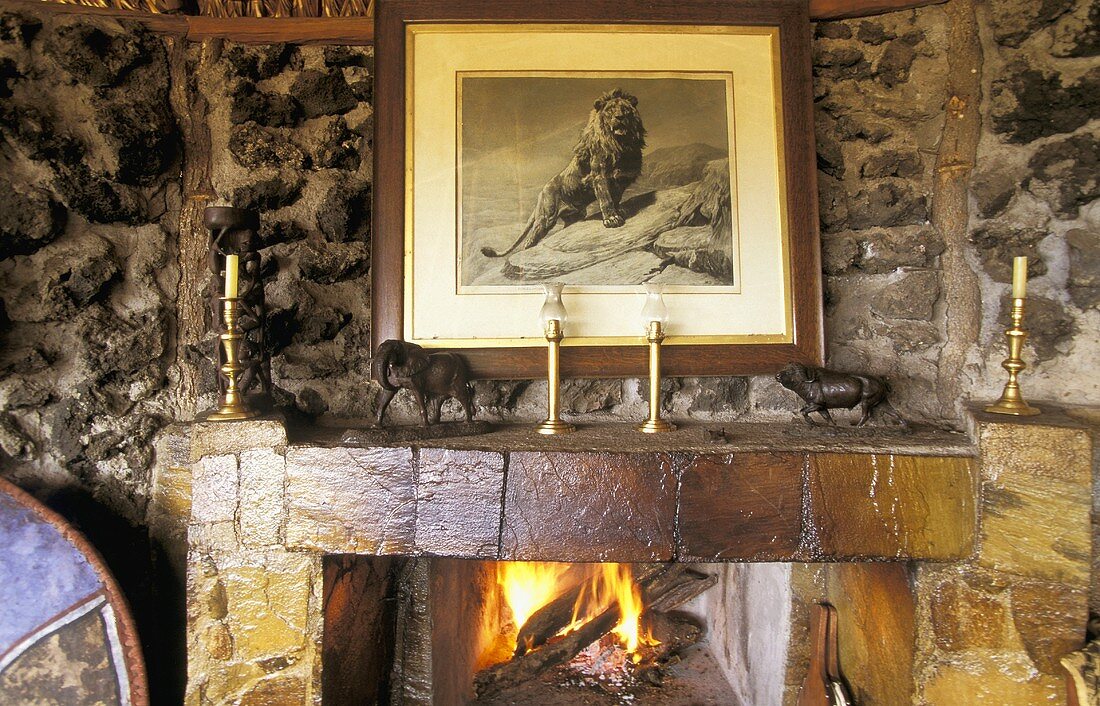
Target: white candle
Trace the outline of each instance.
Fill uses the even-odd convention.
[[[224,296],[227,298],[236,298],[238,294],[238,271],[239,255],[227,255],[226,260],[226,270]]]
[[[1016,256],[1013,261],[1012,298],[1019,299],[1025,298],[1026,294],[1027,272],[1027,257],[1023,256]]]

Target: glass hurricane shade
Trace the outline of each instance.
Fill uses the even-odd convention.
[[[669,317],[668,309],[663,298],[663,285],[654,283],[645,283],[646,300],[641,313],[643,322],[648,327],[649,322],[658,321],[663,325],[667,324]]]
[[[545,295],[544,302],[540,312],[540,321],[543,331],[545,331],[550,321],[555,320],[559,321],[563,328],[567,319],[567,312],[562,301],[562,293],[563,285],[560,283],[545,283],[543,286]]]

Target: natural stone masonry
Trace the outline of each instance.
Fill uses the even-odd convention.
[[[95,491],[112,512],[136,523],[144,517],[154,435],[169,422],[172,396],[168,386],[175,277],[172,211],[179,202],[179,141],[169,94],[168,45],[139,23],[0,11],[0,201],[0,464],[6,477],[33,491],[77,482]]]
[[[1052,410],[1027,422],[976,414],[980,456],[975,462],[964,447],[940,444],[938,456],[726,448],[725,453],[538,450],[548,442],[532,433],[514,437],[528,450],[504,453],[462,448],[361,448],[296,445],[246,449],[247,441],[272,421],[235,424],[236,453],[204,456],[195,462],[189,579],[190,704],[225,703],[241,698],[293,698],[295,703],[318,703],[321,556],[336,552],[430,554],[469,556],[636,561],[673,556],[688,561],[910,559],[913,563],[794,565],[789,675],[805,674],[806,605],[824,599],[842,607],[842,663],[849,682],[865,705],[915,703],[1058,704],[1062,686],[1056,659],[1080,645],[1087,612],[1092,446],[1089,428]],[[582,490],[592,503],[569,509],[555,502]],[[259,506],[282,508],[278,523],[260,522]],[[667,528],[672,528],[674,554],[665,554]],[[456,513],[449,533],[441,521],[447,511]],[[586,506],[612,514],[585,518]],[[724,433],[751,439],[732,424]],[[282,487],[281,505],[268,497]],[[796,693],[798,680],[792,677],[788,700]]]
[[[976,558],[956,565],[919,564],[914,572],[920,621],[914,674],[918,687],[916,703],[1029,704],[1064,704],[1064,677],[1058,663],[1060,657],[1082,646],[1087,619],[1091,561],[1092,451],[1094,431],[1052,409],[1046,415],[1024,421],[978,413],[976,426],[980,447],[981,525]]]

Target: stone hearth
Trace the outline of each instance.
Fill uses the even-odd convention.
[[[916,690],[929,703],[963,703],[980,682],[997,704],[1054,702],[1061,685],[1056,658],[1082,644],[1090,569],[1091,438],[1088,426],[1060,413],[1029,421],[973,415],[973,435],[879,430],[865,433],[780,425],[727,424],[720,429],[696,426],[659,439],[624,433],[624,427],[593,427],[564,439],[545,439],[524,428],[509,428],[486,435],[392,447],[355,447],[331,429],[289,434],[278,419],[234,424],[200,424],[190,427],[191,510],[188,570],[190,704],[234,703],[250,694],[284,703],[321,703],[325,558],[340,555],[578,561],[795,562],[784,572],[791,593],[787,699],[805,668],[806,607],[819,600],[833,601],[841,611],[842,665],[861,703],[908,703]],[[161,472],[160,491],[183,490],[187,467]],[[761,703],[783,703],[784,694],[770,694]]]

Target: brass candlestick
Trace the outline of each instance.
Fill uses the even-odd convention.
[[[1024,312],[1025,298],[1014,298],[1011,311],[1011,327],[1005,332],[1008,339],[1009,354],[1001,366],[1008,371],[1009,377],[1000,399],[990,406],[985,407],[986,412],[1019,416],[1031,416],[1040,414],[1040,410],[1029,405],[1023,398],[1018,381],[1018,374],[1027,367],[1021,358],[1022,348],[1027,335],[1021,325]]]
[[[241,363],[239,347],[244,334],[240,330],[238,324],[238,297],[219,297],[223,304],[223,318],[225,329],[219,336],[226,360],[220,369],[225,379],[218,410],[209,415],[208,419],[216,421],[229,421],[249,419],[258,416],[258,412],[248,408],[245,398],[239,386],[240,377],[247,367]]]
[[[644,433],[654,433],[671,431],[675,430],[676,426],[660,417],[660,369],[661,343],[665,337],[661,321],[657,320],[648,321],[647,332],[647,340],[649,344],[649,418],[637,428]]]
[[[567,433],[575,431],[575,426],[559,419],[559,396],[560,380],[559,357],[560,342],[563,338],[561,321],[557,319],[550,319],[546,322],[545,335],[548,346],[548,370],[547,374],[548,388],[548,408],[547,419],[537,427],[538,433],[548,435]]]

